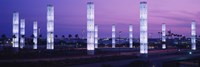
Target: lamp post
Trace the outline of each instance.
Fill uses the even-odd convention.
[[[119,56],[121,53],[120,47],[121,49],[120,44],[120,36],[122,32],[123,31],[119,31]]]

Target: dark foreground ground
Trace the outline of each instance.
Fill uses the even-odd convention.
[[[160,49],[150,50],[148,56],[146,55],[140,55],[139,53],[139,49],[121,48],[112,49],[110,48],[104,48],[96,49],[95,54],[96,55],[87,55],[87,53],[86,49],[82,48],[71,49],[71,48],[62,49],[48,50],[40,49],[36,50],[28,49],[21,49],[17,50],[12,48],[7,47],[0,51],[0,66],[3,67],[95,67],[144,67],[199,67],[200,60],[200,54],[198,50],[197,51],[191,51],[187,49],[179,49],[181,50],[173,49],[162,50]],[[188,53],[192,52],[192,54]]]

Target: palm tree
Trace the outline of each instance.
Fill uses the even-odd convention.
[[[79,39],[79,35],[77,34],[75,35],[76,41],[76,47],[77,47],[79,43],[78,44]]]
[[[38,38],[38,44],[40,44],[41,46],[42,42],[42,34],[40,34]]]
[[[65,35],[62,35],[62,39],[65,39]]]
[[[33,33],[31,36],[32,41],[31,39],[31,44],[34,44],[33,39],[35,37]]]
[[[24,38],[25,41],[25,35],[21,35],[21,38]],[[25,42],[24,43],[25,45]]]
[[[14,36],[13,34],[12,38],[16,38],[15,34]]]
[[[68,38],[71,39],[72,37],[71,33],[70,35],[69,33]]]
[[[62,35],[62,40],[59,42],[63,45],[65,41],[65,35]]]
[[[13,44],[14,43],[16,36],[14,35],[12,36],[13,40]]]
[[[6,35],[4,33],[1,37],[2,39],[2,43],[4,46],[6,42],[5,42],[7,39]]]
[[[58,37],[58,35],[55,35],[56,40]]]
[[[77,33],[75,36],[76,39],[79,39],[79,35]]]
[[[26,35],[21,35],[22,38],[26,37],[24,36]]]
[[[41,35],[40,33],[39,38],[42,38],[42,34]]]
[[[32,33],[31,38],[34,38],[34,34],[33,35]]]
[[[161,39],[162,32],[158,32],[159,39]]]
[[[168,32],[167,30],[168,36],[169,40],[172,36],[171,30],[169,30]]]
[[[68,37],[70,44],[71,42],[72,35],[70,34],[69,33]]]

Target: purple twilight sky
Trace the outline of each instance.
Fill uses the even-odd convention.
[[[99,36],[102,37],[111,37],[111,26],[112,24],[116,24],[116,28],[117,32],[122,31],[122,37],[128,37],[128,26],[129,24],[133,24],[133,32],[134,38],[138,38],[139,36],[139,4],[140,0],[0,0],[0,35],[5,33],[8,37],[12,35],[12,15],[14,11],[19,11],[21,20],[22,18],[26,19],[26,36],[30,36],[32,32],[32,29],[33,21],[37,20],[39,25],[37,26],[41,27],[41,32],[44,36],[46,33],[46,17],[47,5],[50,4],[54,5],[55,11],[55,34],[59,35],[78,34],[81,36],[82,30],[86,31],[86,5],[87,1],[94,1],[95,5],[95,23],[100,26],[99,27]],[[162,30],[161,29],[161,24],[165,22],[167,26],[167,30],[172,30],[172,32],[181,34],[185,35],[189,37],[190,35],[190,31],[191,21],[193,20],[197,21],[197,35],[200,34],[200,29],[199,25],[200,19],[200,0],[148,0],[148,24],[149,28],[148,29],[149,33],[153,33],[151,37],[158,37],[157,32]],[[86,36],[86,32],[84,32],[84,36]]]

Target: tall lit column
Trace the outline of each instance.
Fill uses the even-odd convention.
[[[13,45],[11,46],[18,48],[19,46],[19,13],[18,12],[14,12],[13,15]]]
[[[52,5],[48,5],[47,10],[47,49],[54,49],[54,7]]]
[[[196,50],[196,22],[194,20],[191,24],[191,41],[192,45],[191,49],[194,50]]]
[[[166,26],[164,22],[162,25],[162,49],[166,49]]]
[[[20,48],[24,48],[25,44],[25,19],[21,19],[20,22]]]
[[[98,27],[99,26],[95,25],[95,48],[98,48]]]
[[[33,28],[33,33],[34,37],[33,40],[34,46],[33,44],[33,49],[37,49],[37,42],[38,32],[38,28],[37,21],[34,21]]]
[[[147,2],[140,2],[140,53],[143,54],[147,54],[148,52],[148,41],[147,28],[148,28],[147,25],[148,25],[147,22]]]
[[[132,48],[133,44],[133,27],[131,23],[129,26],[129,47]]]
[[[95,36],[94,31],[94,3],[92,2],[88,2],[87,5],[87,47],[88,53],[89,55],[93,55],[94,53],[94,34]]]
[[[38,27],[38,35],[41,35],[41,29],[42,28]]]
[[[115,33],[116,31],[114,23],[112,26],[112,48],[115,48],[115,43],[116,45],[115,39],[116,37]]]

